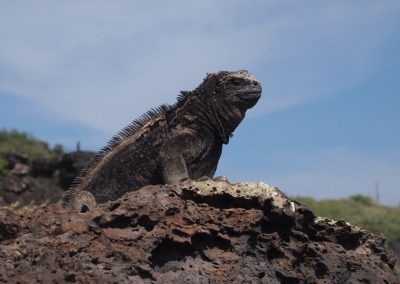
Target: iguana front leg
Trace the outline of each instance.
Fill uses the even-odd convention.
[[[163,183],[173,183],[190,178],[187,168],[187,164],[197,155],[199,148],[199,143],[196,143],[196,138],[190,131],[186,131],[174,136],[165,143],[162,147],[160,151],[160,166]]]

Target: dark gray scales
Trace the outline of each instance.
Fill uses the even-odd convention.
[[[64,206],[74,208],[79,211],[85,211],[89,210],[98,203],[102,203],[119,198],[128,191],[134,191],[146,185],[171,183],[187,179],[197,179],[203,176],[213,177],[221,154],[223,144],[228,144],[230,137],[245,116],[246,111],[255,105],[261,96],[261,86],[258,80],[251,74],[244,70],[233,72],[222,71],[217,73],[208,74],[204,80],[195,90],[181,93],[176,104],[171,106],[164,105],[150,111],[126,127],[117,135],[98,153],[65,194],[64,199]]]

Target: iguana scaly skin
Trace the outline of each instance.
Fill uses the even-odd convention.
[[[204,176],[213,177],[221,154],[223,144],[228,144],[230,136],[243,119],[247,110],[255,105],[261,96],[261,86],[258,80],[251,74],[244,70],[234,72],[223,71],[207,75],[203,82],[193,91],[182,92],[178,99],[177,103],[171,106],[163,105],[156,109],[151,110],[139,119],[134,121],[111,140],[107,146],[97,154],[80,176],[76,178],[71,188],[64,196],[64,206],[72,207],[81,212],[91,210],[98,203],[102,203],[119,198],[128,191],[133,191],[150,184],[162,184],[171,183],[187,179],[197,179]]]

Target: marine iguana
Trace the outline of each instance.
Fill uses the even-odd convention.
[[[232,72],[224,71],[208,74],[201,84],[194,91],[182,91],[174,105],[163,105],[148,112],[138,119],[134,121],[111,139],[107,146],[100,151],[83,171],[80,176],[75,179],[70,189],[65,193],[63,202],[64,206],[73,208],[78,211],[83,212],[90,210],[98,203],[102,203],[119,198],[126,192],[136,190],[146,185],[171,183],[187,179],[196,179],[206,176],[212,178],[215,173],[222,149],[222,144],[227,144],[233,132],[244,118],[246,111],[254,106],[261,96],[261,84],[252,74],[245,70]]]

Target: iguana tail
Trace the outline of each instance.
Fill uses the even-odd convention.
[[[82,213],[89,211],[92,211],[97,205],[97,203],[93,194],[88,191],[76,190],[68,190],[64,194],[62,203],[63,207],[70,208],[77,212]]]

